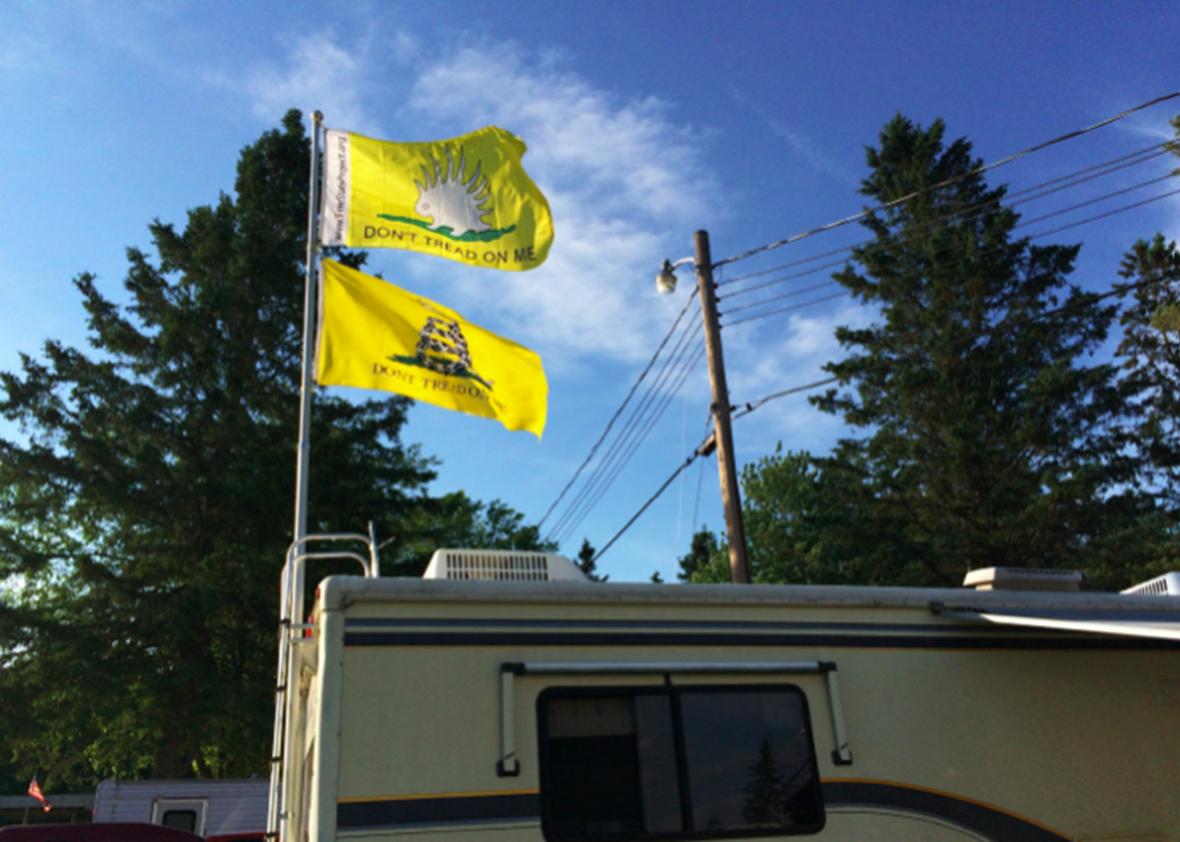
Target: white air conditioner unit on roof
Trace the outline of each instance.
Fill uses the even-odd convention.
[[[962,585],[978,590],[1061,591],[1078,591],[1083,580],[1083,575],[1080,571],[1039,568],[1025,568],[1000,566],[977,569],[967,572]]]
[[[495,581],[569,581],[590,582],[576,564],[561,555],[532,551],[449,549],[436,550],[423,576],[424,579],[449,579]]]
[[[1161,595],[1180,596],[1180,572],[1170,572],[1133,586],[1122,591],[1123,594],[1154,595]]]

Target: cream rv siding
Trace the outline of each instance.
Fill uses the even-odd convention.
[[[386,840],[424,835],[440,842],[480,839],[540,842],[536,698],[547,687],[788,682],[806,693],[827,815],[819,840],[997,840],[1023,842],[1080,839],[1180,840],[1180,648],[1168,641],[995,627],[933,612],[932,603],[971,611],[1048,607],[1180,613],[1175,598],[1077,594],[1009,594],[946,590],[792,587],[566,585],[334,578],[324,582],[316,656],[304,659],[309,681],[303,716],[315,712],[296,744],[313,748],[315,782],[311,804],[301,808],[310,839]],[[734,674],[653,670],[650,674],[522,675],[513,676],[509,718],[519,775],[501,776],[504,664],[557,662],[587,664],[732,664]],[[744,675],[740,666],[768,662],[833,663],[852,763],[839,765],[829,688],[825,674]],[[288,799],[299,791],[293,758],[285,765]]]

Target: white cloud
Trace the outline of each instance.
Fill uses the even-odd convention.
[[[847,354],[834,337],[836,326],[865,327],[873,321],[873,312],[852,301],[846,301],[834,309],[817,315],[797,313],[760,327],[734,328],[723,332],[731,396],[739,406],[783,390],[810,384],[831,376],[822,369],[827,362],[843,358]],[[768,402],[742,420],[741,449],[753,453],[765,452],[779,440],[791,450],[809,449],[816,453],[826,451],[845,428],[841,419],[820,412],[809,403],[808,396],[822,393],[822,387],[810,391],[785,396]]]
[[[817,145],[800,132],[792,128],[782,119],[772,114],[736,87],[731,86],[729,92],[732,99],[758,117],[766,126],[772,134],[784,141],[792,152],[814,170],[843,182],[854,185],[859,183],[858,177],[819,149]]]
[[[519,51],[499,45],[493,48],[465,47],[425,68],[412,89],[411,106],[418,111],[460,127],[491,122],[503,126],[524,138],[531,148],[526,161],[531,171],[558,189],[576,189],[580,198],[605,203],[610,214],[653,221],[671,215],[676,221],[701,215],[707,209],[705,198],[713,180],[701,167],[701,135],[672,121],[667,105],[652,97],[625,101],[560,67],[560,60],[551,53],[531,65]]]
[[[603,358],[636,362],[648,355],[680,304],[659,299],[654,292],[654,274],[661,260],[687,250],[690,228],[707,212],[707,197],[717,183],[702,161],[703,138],[690,128],[674,123],[665,104],[651,98],[624,100],[563,68],[561,55],[551,52],[534,59],[499,43],[493,48],[466,46],[425,66],[411,88],[409,110],[454,134],[491,122],[519,134],[530,145],[524,164],[550,200],[555,219],[556,239],[546,265],[521,276],[462,281],[464,297],[516,326],[514,336],[535,345],[560,366]]]
[[[295,104],[303,105],[305,111],[318,109],[325,113],[329,125],[342,126],[366,134],[375,134],[378,124],[368,105],[373,101],[369,73],[369,51],[364,42],[342,46],[333,35],[323,33],[300,37],[289,43],[285,60],[281,65],[256,65],[240,75],[218,74],[207,78],[213,84],[235,90],[249,101],[254,115],[269,122]]]
[[[1176,132],[1169,123],[1174,113],[1169,111],[1154,113],[1148,112],[1126,118],[1115,124],[1121,131],[1156,142],[1164,142],[1175,138]]]
[[[1171,110],[1158,113],[1147,113],[1131,117],[1116,124],[1123,132],[1149,141],[1160,143],[1177,139],[1177,130],[1170,122],[1174,115]],[[1161,214],[1160,230],[1168,240],[1180,242],[1180,199],[1172,197],[1161,201],[1161,207],[1166,208],[1166,212]],[[1169,155],[1164,158],[1158,168],[1162,174],[1168,170],[1176,168],[1180,162],[1175,156]],[[1170,182],[1165,186],[1171,190],[1175,186]]]

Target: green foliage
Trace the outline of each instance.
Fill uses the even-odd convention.
[[[1121,316],[1123,336],[1116,353],[1123,364],[1125,390],[1132,417],[1127,444],[1141,456],[1136,485],[1156,503],[1134,523],[1139,539],[1130,545],[1138,549],[1137,558],[1140,568],[1134,578],[1142,579],[1180,567],[1180,380],[1180,264],[1180,249],[1157,234],[1151,241],[1137,241],[1123,259],[1120,275],[1136,287]]]
[[[0,445],[0,583],[0,775],[21,786],[38,767],[46,787],[87,787],[104,777],[237,776],[264,773],[269,745],[279,569],[290,539],[302,316],[308,141],[297,111],[241,153],[234,195],[191,210],[183,231],[158,221],[149,226],[155,253],[128,250],[127,307],[105,298],[91,274],[75,280],[88,317],[90,352],[49,341],[41,357],[22,356],[22,372],[0,374],[0,411],[20,432]],[[419,573],[437,545],[538,547],[538,532],[502,502],[478,503],[459,493],[432,500],[426,493],[433,463],[398,437],[410,402],[394,398],[353,403],[320,394],[313,413],[309,530],[358,532],[371,518],[380,537],[393,537],[384,572]],[[359,255],[337,254],[352,266],[363,262]]]
[[[851,527],[857,518],[864,517],[866,508],[857,477],[853,472],[819,462],[806,452],[782,454],[781,444],[773,454],[743,467],[741,480],[744,518],[753,581],[757,583],[838,584],[875,584],[892,582],[891,567],[879,565],[878,541],[869,541],[867,529]]]
[[[575,562],[590,581],[599,582],[604,582],[608,580],[610,576],[602,576],[595,571],[597,567],[595,558],[596,554],[596,550],[588,539],[584,538],[583,542],[576,557]]]
[[[1138,241],[1124,258],[1120,275],[1137,286],[1121,317],[1123,337],[1116,352],[1123,362],[1128,391],[1134,404],[1135,440],[1148,456],[1146,481],[1160,489],[1174,507],[1180,500],[1180,379],[1180,271],[1180,251],[1158,234],[1152,241]]]
[[[689,553],[679,559],[678,579],[682,581],[701,584],[708,583],[729,583],[731,579],[727,546],[721,542],[717,536],[706,527],[703,527],[692,536]]]
[[[542,541],[537,525],[525,524],[523,515],[498,499],[486,503],[473,500],[462,492],[452,492],[438,498],[422,500],[415,510],[411,512],[393,544],[382,550],[382,575],[421,576],[434,550],[445,547],[466,548],[542,550],[551,551],[556,548],[552,543]]]
[[[940,120],[924,129],[899,116],[889,122],[867,155],[870,172],[860,191],[877,204],[893,203],[865,219],[875,241],[854,251],[855,262],[834,277],[864,303],[878,309],[878,322],[864,329],[839,328],[836,336],[849,355],[826,366],[844,384],[814,401],[866,433],[841,442],[820,467],[852,475],[857,513],[848,527],[861,534],[859,562],[899,583],[957,585],[968,568],[995,565],[1089,567],[1113,562],[1103,551],[1121,524],[1118,508],[1107,499],[1133,472],[1114,433],[1122,408],[1114,365],[1086,361],[1106,339],[1117,306],[1101,304],[1069,283],[1078,246],[1038,246],[1011,236],[1019,216],[1001,205],[1005,190],[987,187],[965,139],[945,144]]]

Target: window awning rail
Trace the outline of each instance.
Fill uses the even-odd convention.
[[[515,682],[520,676],[639,675],[750,675],[754,674],[785,675],[814,674],[824,677],[835,745],[831,754],[834,765],[851,765],[853,760],[842,708],[836,662],[826,661],[716,662],[690,661],[655,661],[649,662],[607,661],[543,662],[501,662],[500,712],[501,716],[501,740],[500,757],[495,766],[499,777],[512,777],[519,774],[520,768],[515,749]]]

